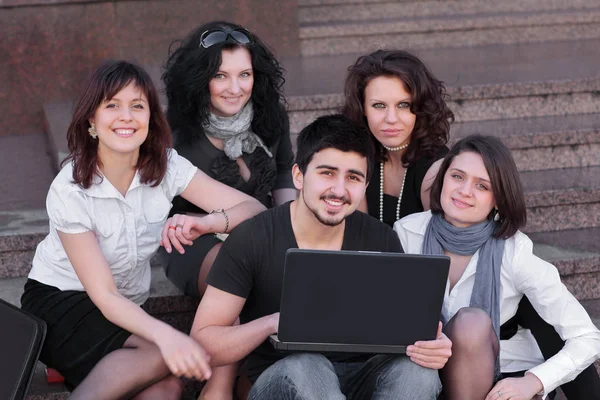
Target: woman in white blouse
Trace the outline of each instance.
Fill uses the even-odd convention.
[[[38,245],[22,300],[22,308],[47,322],[48,332],[40,360],[64,374],[66,384],[74,389],[71,399],[161,398],[179,399],[181,391],[178,376],[207,380],[211,373],[207,354],[192,338],[147,314],[140,306],[148,297],[150,286],[150,259],[161,243],[170,250],[174,247],[179,250],[201,234],[224,232],[264,209],[258,201],[210,178],[171,149],[171,135],[150,77],[140,68],[127,62],[113,61],[104,64],[94,73],[76,107],[67,135],[70,154],[67,163],[52,183],[47,199],[47,210],[50,223],[48,236]],[[173,197],[179,195],[204,209],[217,211],[203,217],[176,216],[165,225]]]
[[[532,241],[519,230],[526,222],[525,202],[516,166],[508,149],[496,138],[474,135],[460,140],[445,158],[431,189],[431,211],[410,215],[397,222],[394,227],[406,252],[420,254],[444,254],[450,257],[451,263],[442,312],[446,333],[453,342],[453,354],[442,371],[445,399],[512,400],[530,399],[539,394],[545,396],[559,386],[574,379],[579,373],[600,357],[600,334],[581,305],[561,282],[556,268],[532,254]],[[520,329],[507,340],[501,340],[500,326],[513,317],[524,294],[543,319],[554,327],[566,344],[557,354],[545,361],[529,330]]]

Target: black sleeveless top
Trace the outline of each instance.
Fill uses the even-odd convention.
[[[273,206],[271,191],[276,189],[287,188],[294,188],[291,172],[294,160],[289,132],[285,132],[268,148],[274,157],[270,157],[259,145],[252,154],[243,153],[242,157],[250,172],[250,178],[247,182],[242,178],[237,162],[228,158],[223,151],[215,147],[206,136],[202,135],[192,143],[181,144],[175,147],[178,153],[212,178],[253,197],[269,208]],[[173,206],[171,210],[171,215],[178,213],[203,213],[207,211],[200,209],[180,196],[173,198]]]
[[[422,183],[427,172],[433,163],[442,158],[448,153],[449,149],[445,146],[442,146],[434,157],[422,158],[407,169],[405,183],[400,208],[400,218],[415,213],[424,211],[420,196]],[[375,218],[379,219],[380,205],[379,197],[380,193],[380,165],[378,161],[374,167],[373,174],[369,185],[366,191],[366,197],[368,208],[368,213]],[[389,195],[384,193],[383,200],[383,222],[392,227],[396,220],[396,212],[398,197]]]

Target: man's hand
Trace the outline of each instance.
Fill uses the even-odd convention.
[[[529,400],[535,397],[537,393],[543,391],[543,384],[534,374],[528,373],[524,377],[516,378],[508,378],[498,381],[485,398],[485,400],[508,400]]]
[[[452,353],[451,349],[452,343],[448,337],[442,332],[442,323],[439,322],[437,335],[435,340],[425,341],[418,341],[413,345],[407,347],[406,353],[411,359],[414,362],[421,366],[432,369],[440,369],[444,367]]]

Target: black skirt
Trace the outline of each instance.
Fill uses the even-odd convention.
[[[41,283],[31,279],[26,282],[24,294],[21,299],[22,309],[27,311],[45,321],[48,329],[44,345],[39,359],[49,367],[56,369],[65,377],[65,383],[71,390],[79,384],[102,358],[112,351],[122,348],[131,333],[119,327],[107,320],[91,300],[85,291],[62,291],[58,288]]]
[[[167,253],[165,249],[161,246],[158,251],[156,259],[162,266],[168,279],[187,296],[200,297],[198,290],[198,281],[201,265],[204,259],[208,253],[213,247],[222,242],[214,234],[207,234],[199,237],[195,240],[191,246],[184,246],[186,252],[182,255],[173,247],[171,253]]]

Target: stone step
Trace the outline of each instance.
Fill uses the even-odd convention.
[[[530,232],[558,231],[566,229],[589,228],[600,227],[600,166],[535,171],[526,171],[521,173],[528,214],[528,223],[525,231]],[[3,223],[0,227],[0,278],[26,276],[30,269],[36,246],[48,234],[48,222],[45,210],[40,209],[31,211],[16,211],[0,212],[0,219]]]
[[[45,370],[45,365],[38,361],[29,389],[28,394],[25,398],[25,400],[67,400],[70,394],[64,383],[48,383],[46,379]],[[197,400],[197,395],[202,389],[203,383],[186,379],[184,382],[184,392],[180,400]]]
[[[300,27],[300,40],[301,54],[305,56],[365,52],[379,48],[398,47],[399,43],[409,43],[412,48],[451,48],[497,44],[534,43],[550,41],[600,38],[600,9],[583,10],[534,11],[507,13],[488,13],[474,14],[467,17],[461,15],[420,18],[385,19],[356,22],[343,22],[305,25]]]
[[[0,136],[0,176],[0,211],[14,211],[44,208],[47,193],[55,174],[51,157],[48,150],[48,137],[43,133],[34,134],[5,136]],[[0,230],[5,226],[5,221],[0,218]]]
[[[600,113],[590,114],[538,117],[467,122],[463,123],[457,122],[451,125],[449,146],[467,135],[476,133],[495,136],[501,139],[504,143],[510,149],[520,171],[532,171],[550,169],[596,166],[600,165]],[[313,115],[307,116],[307,120],[318,117],[318,112],[304,112]],[[292,132],[292,143],[295,149],[297,134]]]
[[[470,134],[479,133],[498,137],[509,147],[520,171],[530,171],[550,169],[596,166],[600,165],[600,113],[592,114],[540,117],[456,123],[451,126],[450,144]]]
[[[455,16],[459,15],[468,18],[474,14],[543,11],[594,9],[599,6],[596,0],[574,0],[567,3],[562,0],[509,0],[498,2],[487,0],[469,0],[441,1],[437,0],[409,1],[400,2],[396,1],[359,2],[353,1],[344,2],[339,0],[321,1],[316,0],[305,4],[299,2],[298,19],[300,26],[321,23],[332,23],[346,21],[365,21],[377,19],[385,20],[394,19],[398,20],[417,17]]]
[[[148,313],[165,322],[185,333],[189,333],[198,304],[198,300],[184,295],[165,277],[162,267],[152,265],[152,278],[149,298],[143,307]],[[62,383],[49,384],[46,380],[43,364],[38,363],[34,377],[26,400],[58,400],[67,399],[69,392]],[[27,277],[10,278],[2,277],[0,281],[0,298],[20,308],[20,299]],[[186,382],[184,399],[195,399],[194,395],[202,388],[197,382]]]
[[[591,228],[600,227],[600,167],[583,167],[540,171],[521,172],[521,176],[527,208],[527,223],[526,232],[562,231],[568,229]]]
[[[341,5],[354,4],[358,5],[363,4],[369,4],[386,3],[390,0],[298,0],[298,4],[299,8],[314,6],[333,5]],[[409,3],[415,0],[396,0],[397,2],[402,3]]]
[[[449,105],[456,115],[458,122],[466,122],[580,114],[600,113],[600,73],[595,56],[600,50],[600,40],[546,43],[535,45],[528,44],[450,49],[422,50],[415,51],[446,84],[450,98]],[[291,132],[296,133],[318,116],[339,110],[343,103],[343,84],[347,67],[354,63],[359,54],[347,54],[334,56],[300,57],[283,58],[282,63],[287,71],[285,88],[290,114]],[[71,119],[72,102],[68,101],[49,102],[44,108],[49,138],[55,162],[62,159],[68,151],[66,145],[66,131]],[[158,87],[162,88],[160,77],[163,68],[158,65],[148,65],[147,69]]]
[[[198,304],[198,300],[191,297],[184,296],[166,277],[161,266],[153,265],[151,269],[152,274],[149,298],[143,306],[146,311],[150,314],[167,321],[183,331],[189,331],[194,314]],[[27,277],[21,276],[19,277],[4,277],[0,278],[0,298],[16,306],[20,307],[20,300]]]
[[[36,368],[26,400],[67,400],[69,393],[62,383],[47,383],[44,370],[44,365],[38,362]],[[596,326],[600,326],[600,299],[594,299],[592,300],[582,300],[581,302],[587,310]],[[188,381],[185,387],[186,390],[182,399],[187,400],[187,399],[194,400],[193,394],[197,393],[201,385]],[[567,400],[563,393],[559,393],[559,397],[554,400]],[[600,370],[600,360],[595,363],[597,369]]]
[[[600,243],[597,239],[600,235],[600,228],[592,228],[590,229],[581,229],[565,230],[558,232],[541,232],[528,234],[534,244],[534,253],[541,258],[555,265],[560,272],[562,281],[573,294],[580,300],[600,299]],[[600,313],[597,312],[600,308],[593,308],[597,326],[600,326]]]
[[[450,99],[448,103],[460,122],[595,113],[600,112],[600,72],[593,54],[600,52],[600,40],[583,40],[534,44],[495,45],[450,49],[420,50],[413,51],[420,56],[439,79],[445,81]],[[347,68],[355,62],[359,54],[305,57],[287,61],[288,75],[286,89],[290,112],[291,132],[297,132],[317,116],[337,111],[343,104],[343,85]]]

